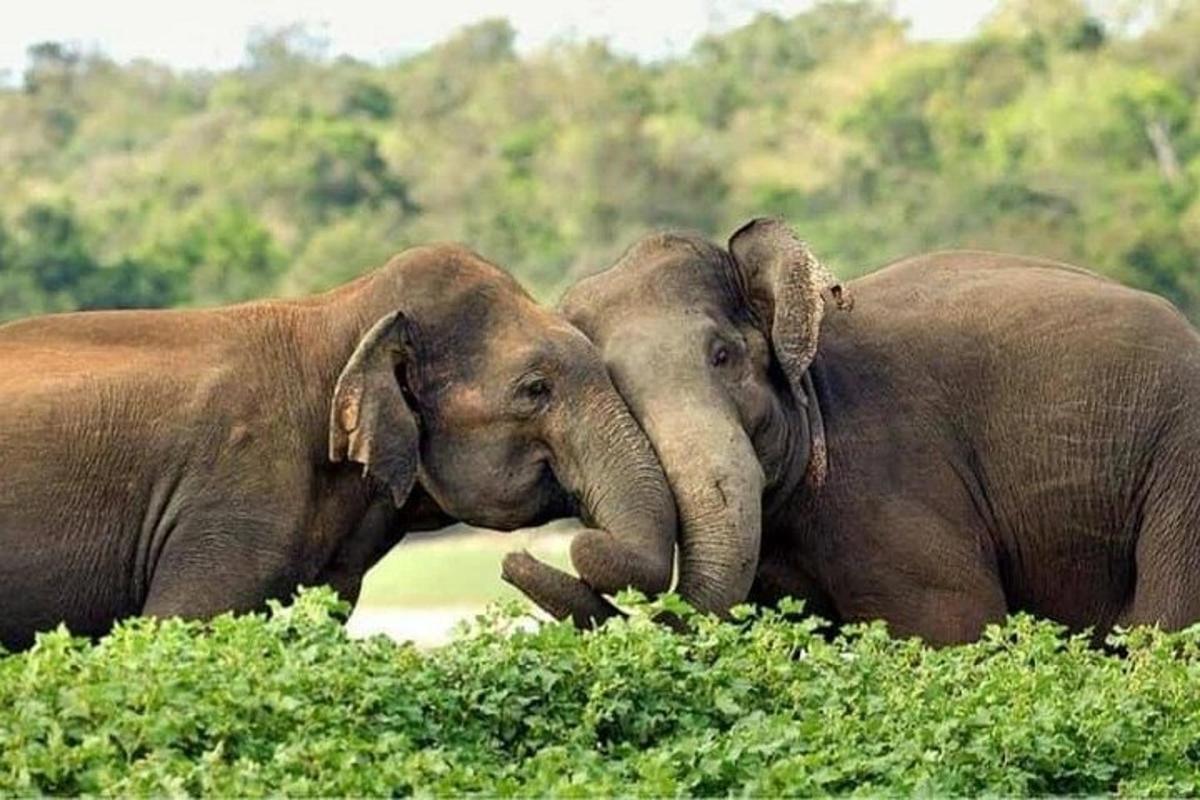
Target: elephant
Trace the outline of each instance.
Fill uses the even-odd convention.
[[[768,606],[789,595],[834,625],[882,619],[892,634],[942,645],[975,641],[986,626],[1020,610],[1057,621],[1073,631],[1090,630],[1099,643],[1115,625],[1155,624],[1174,630],[1200,618],[1200,335],[1162,298],[1056,261],[979,251],[949,251],[906,258],[842,286],[786,223],[777,219],[755,219],[734,233],[725,248],[689,233],[655,233],[635,243],[614,266],[569,288],[559,308],[599,348],[617,387],[656,449],[678,507],[681,540],[678,592],[698,608],[720,614],[744,600]],[[522,588],[546,607],[574,605],[593,623],[615,610],[587,583],[526,566]]]
[[[269,300],[213,309],[95,311],[37,317],[0,325],[0,641],[9,650],[27,647],[36,633],[64,621],[74,634],[100,637],[120,618],[141,615],[198,619],[261,608],[269,598],[286,598],[300,585],[331,584],[345,600],[356,603],[364,573],[409,531],[437,529],[457,521],[504,530],[577,515],[588,525],[573,542],[578,565],[597,585],[626,584],[661,591],[670,583],[676,523],[674,502],[652,448],[616,391],[596,350],[576,328],[534,302],[510,275],[460,244],[434,244],[405,250],[374,271],[327,293],[294,300]]]

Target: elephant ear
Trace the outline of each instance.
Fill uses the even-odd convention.
[[[403,373],[412,352],[410,323],[402,312],[396,311],[378,320],[362,338],[342,371],[335,388],[330,415],[329,458],[335,462],[349,460],[363,465],[364,471],[387,484],[396,507],[402,506],[415,483],[418,466],[419,429],[416,417],[408,405],[397,376]]]
[[[820,327],[826,304],[824,293],[827,289],[839,309],[850,310],[854,302],[848,291],[828,269],[823,266],[787,223],[779,219],[761,218],[750,221],[731,236],[728,246],[741,278],[742,286],[751,309],[767,328],[775,356],[787,378],[792,394],[808,418],[812,451],[809,468],[809,479],[815,486],[822,484],[826,471],[826,446],[823,426],[812,382],[807,371],[817,351]]]
[[[759,218],[748,223],[733,234],[729,242],[729,249],[737,265],[747,299],[755,314],[767,325],[773,349],[798,402],[806,403],[804,376],[817,351],[819,331],[825,308],[824,290],[829,291],[839,309],[851,309],[852,300],[847,290],[817,259],[786,222],[772,218]]]

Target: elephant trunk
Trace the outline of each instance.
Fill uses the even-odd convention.
[[[761,504],[765,478],[756,453],[735,412],[711,397],[682,403],[678,397],[633,393],[644,432],[617,399],[618,409],[607,408],[594,426],[576,425],[578,461],[559,478],[580,493],[583,516],[598,529],[585,530],[572,542],[572,559],[582,582],[524,554],[511,554],[504,562],[504,577],[558,618],[570,616],[580,626],[591,626],[619,612],[597,593],[610,594],[630,586],[652,595],[667,589],[671,574],[677,503],[680,532],[679,595],[696,608],[721,615],[747,599],[755,577],[761,541]]]
[[[583,581],[601,593],[612,594],[631,587],[653,596],[670,588],[677,524],[675,503],[656,454],[639,425],[609,383],[593,395],[594,399],[565,434],[569,443],[566,450],[576,456],[563,464],[560,479],[579,496],[581,516],[589,528],[576,535],[571,546],[572,562]]]
[[[765,478],[751,442],[736,420],[714,420],[712,414],[693,415],[676,411],[646,429],[655,443],[678,505],[681,530],[678,594],[696,608],[723,615],[733,606],[746,600],[755,577],[761,542],[761,501]],[[696,426],[697,419],[704,420],[703,426]],[[655,420],[653,412],[646,418]]]

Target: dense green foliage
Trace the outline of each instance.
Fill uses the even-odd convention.
[[[502,20],[475,25],[427,51],[382,66],[327,56],[320,40],[297,29],[266,34],[251,42],[245,67],[220,73],[178,73],[145,61],[123,65],[52,42],[33,47],[30,68],[0,99],[0,319],[53,309],[213,303],[269,293],[302,293],[340,282],[408,244],[435,239],[461,239],[510,268],[546,299],[581,272],[600,268],[646,229],[682,225],[720,237],[752,214],[788,216],[835,269],[849,277],[904,254],[936,248],[976,246],[1064,258],[1166,294],[1195,318],[1200,311],[1200,0],[1163,0],[1134,27],[1113,13],[1097,18],[1081,0],[1004,0],[979,35],[959,43],[914,43],[883,2],[824,2],[793,18],[763,15],[747,26],[702,40],[684,56],[649,65],[620,56],[602,43],[564,44],[524,56],[513,50],[514,31]]]
[[[331,613],[341,610],[330,592],[304,593],[297,604],[263,617],[219,618],[205,631],[195,624],[132,620],[96,646],[59,632],[43,636],[33,651],[0,659],[0,789],[2,793],[290,795],[485,794],[530,796],[790,794],[934,792],[941,793],[1194,795],[1200,788],[1200,628],[1169,636],[1147,629],[1126,635],[1124,659],[1104,654],[1046,624],[1017,617],[975,645],[937,650],[888,638],[882,626],[858,627],[831,641],[814,632],[817,624],[766,613],[732,625],[697,619],[693,636],[678,636],[652,623],[644,605],[632,617],[585,636],[560,623],[522,629],[512,613],[498,613],[446,648],[425,652],[381,638],[351,641]]]

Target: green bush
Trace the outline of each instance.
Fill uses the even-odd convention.
[[[1186,795],[1200,789],[1200,628],[1172,635],[1142,629],[1123,636],[1124,658],[1101,653],[1050,624],[1019,616],[972,646],[930,650],[913,641],[893,641],[879,625],[857,627],[828,641],[813,620],[794,621],[777,612],[745,613],[736,625],[696,619],[694,635],[676,636],[649,621],[654,606],[636,606],[632,617],[585,636],[557,623],[522,630],[516,608],[496,610],[446,648],[424,652],[380,638],[352,642],[336,619],[345,610],[327,590],[317,590],[267,616],[223,617],[208,625],[132,620],[95,645],[60,631],[42,636],[32,651],[0,658],[0,793],[8,794],[433,795],[753,795],[869,793]]]

